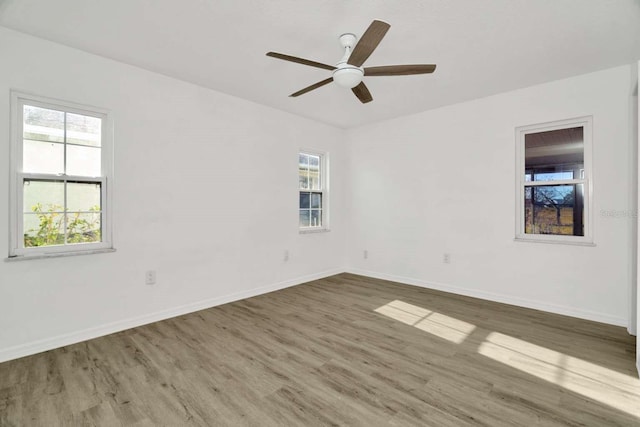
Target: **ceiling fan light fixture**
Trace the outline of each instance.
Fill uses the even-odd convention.
[[[347,88],[353,88],[362,82],[364,76],[364,72],[362,68],[353,66],[346,64],[340,64],[337,69],[333,71],[333,79],[335,83],[342,87]]]

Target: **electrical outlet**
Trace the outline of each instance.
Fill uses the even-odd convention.
[[[156,271],[154,270],[147,270],[145,274],[145,283],[148,285],[154,285],[156,282]]]
[[[443,256],[443,263],[448,264],[451,262],[451,255],[448,253],[444,253]]]
[[[285,263],[286,262],[289,260],[289,250],[285,250],[284,253],[283,259]]]
[[[369,250],[364,250],[363,253],[363,257],[364,259],[368,259],[369,254],[368,251]]]

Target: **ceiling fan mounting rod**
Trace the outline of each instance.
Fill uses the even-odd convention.
[[[353,48],[356,44],[357,38],[354,33],[343,33],[339,38],[341,46],[345,49],[344,55],[337,64],[347,63],[350,56]]]

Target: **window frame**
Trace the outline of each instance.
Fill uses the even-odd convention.
[[[296,158],[296,168],[298,171],[299,158],[300,154],[318,156],[320,160],[319,170],[320,172],[320,190],[302,189],[300,188],[299,179],[299,171],[297,174],[298,185],[297,186],[297,194],[298,200],[297,204],[298,220],[298,228],[300,234],[305,234],[321,232],[325,232],[330,230],[329,223],[329,153],[312,149],[300,148],[297,153]],[[303,227],[299,225],[300,202],[299,201],[301,192],[320,192],[322,195],[322,226],[318,227]]]
[[[515,241],[585,245],[592,246],[594,241],[593,236],[593,167],[592,162],[593,116],[584,116],[575,118],[542,123],[517,127],[515,131],[516,147],[516,220]],[[584,236],[540,234],[525,234],[525,220],[524,215],[525,187],[563,185],[583,185],[584,197],[584,204],[583,208],[584,216]],[[525,174],[526,170],[525,163],[525,136],[529,134],[570,128],[583,127],[584,157],[584,175],[576,179],[572,179],[548,181],[525,181]]]
[[[113,157],[113,136],[111,115],[108,110],[53,98],[12,90],[11,95],[10,125],[11,129],[10,160],[10,189],[9,193],[10,225],[9,240],[10,238],[9,259],[22,259],[94,253],[113,250],[111,205],[112,205]],[[23,172],[23,105],[32,106],[99,118],[102,120],[101,133],[101,175],[97,177],[81,176],[61,174],[31,173]],[[96,182],[101,184],[101,242],[68,244],[33,247],[24,247],[23,183],[25,179],[72,182]]]

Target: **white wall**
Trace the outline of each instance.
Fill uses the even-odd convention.
[[[489,97],[355,129],[348,132],[350,197],[347,207],[351,215],[348,239],[348,264],[354,272],[420,285],[627,326],[631,278],[633,216],[630,212],[629,188],[636,176],[630,157],[629,128],[630,66],[611,69]],[[515,127],[582,116],[593,115],[594,166],[593,171],[595,247],[515,242]],[[451,253],[451,264],[443,264],[443,253]],[[616,211],[616,217],[602,216],[601,211]],[[364,249],[369,250],[369,259],[362,258]]]
[[[345,151],[343,147],[343,131],[282,112],[19,33],[0,27],[0,100],[0,156],[0,258],[8,255],[9,90],[14,89],[112,110],[115,126],[115,177],[113,210],[115,253],[17,262],[0,262],[0,361],[9,359],[195,309],[328,275],[344,270],[344,223],[343,216]],[[332,232],[300,235],[297,228],[297,152],[300,147],[329,151],[331,158],[332,199]],[[157,285],[144,285],[144,271],[157,269]],[[290,251],[290,261],[283,262],[285,248]]]

